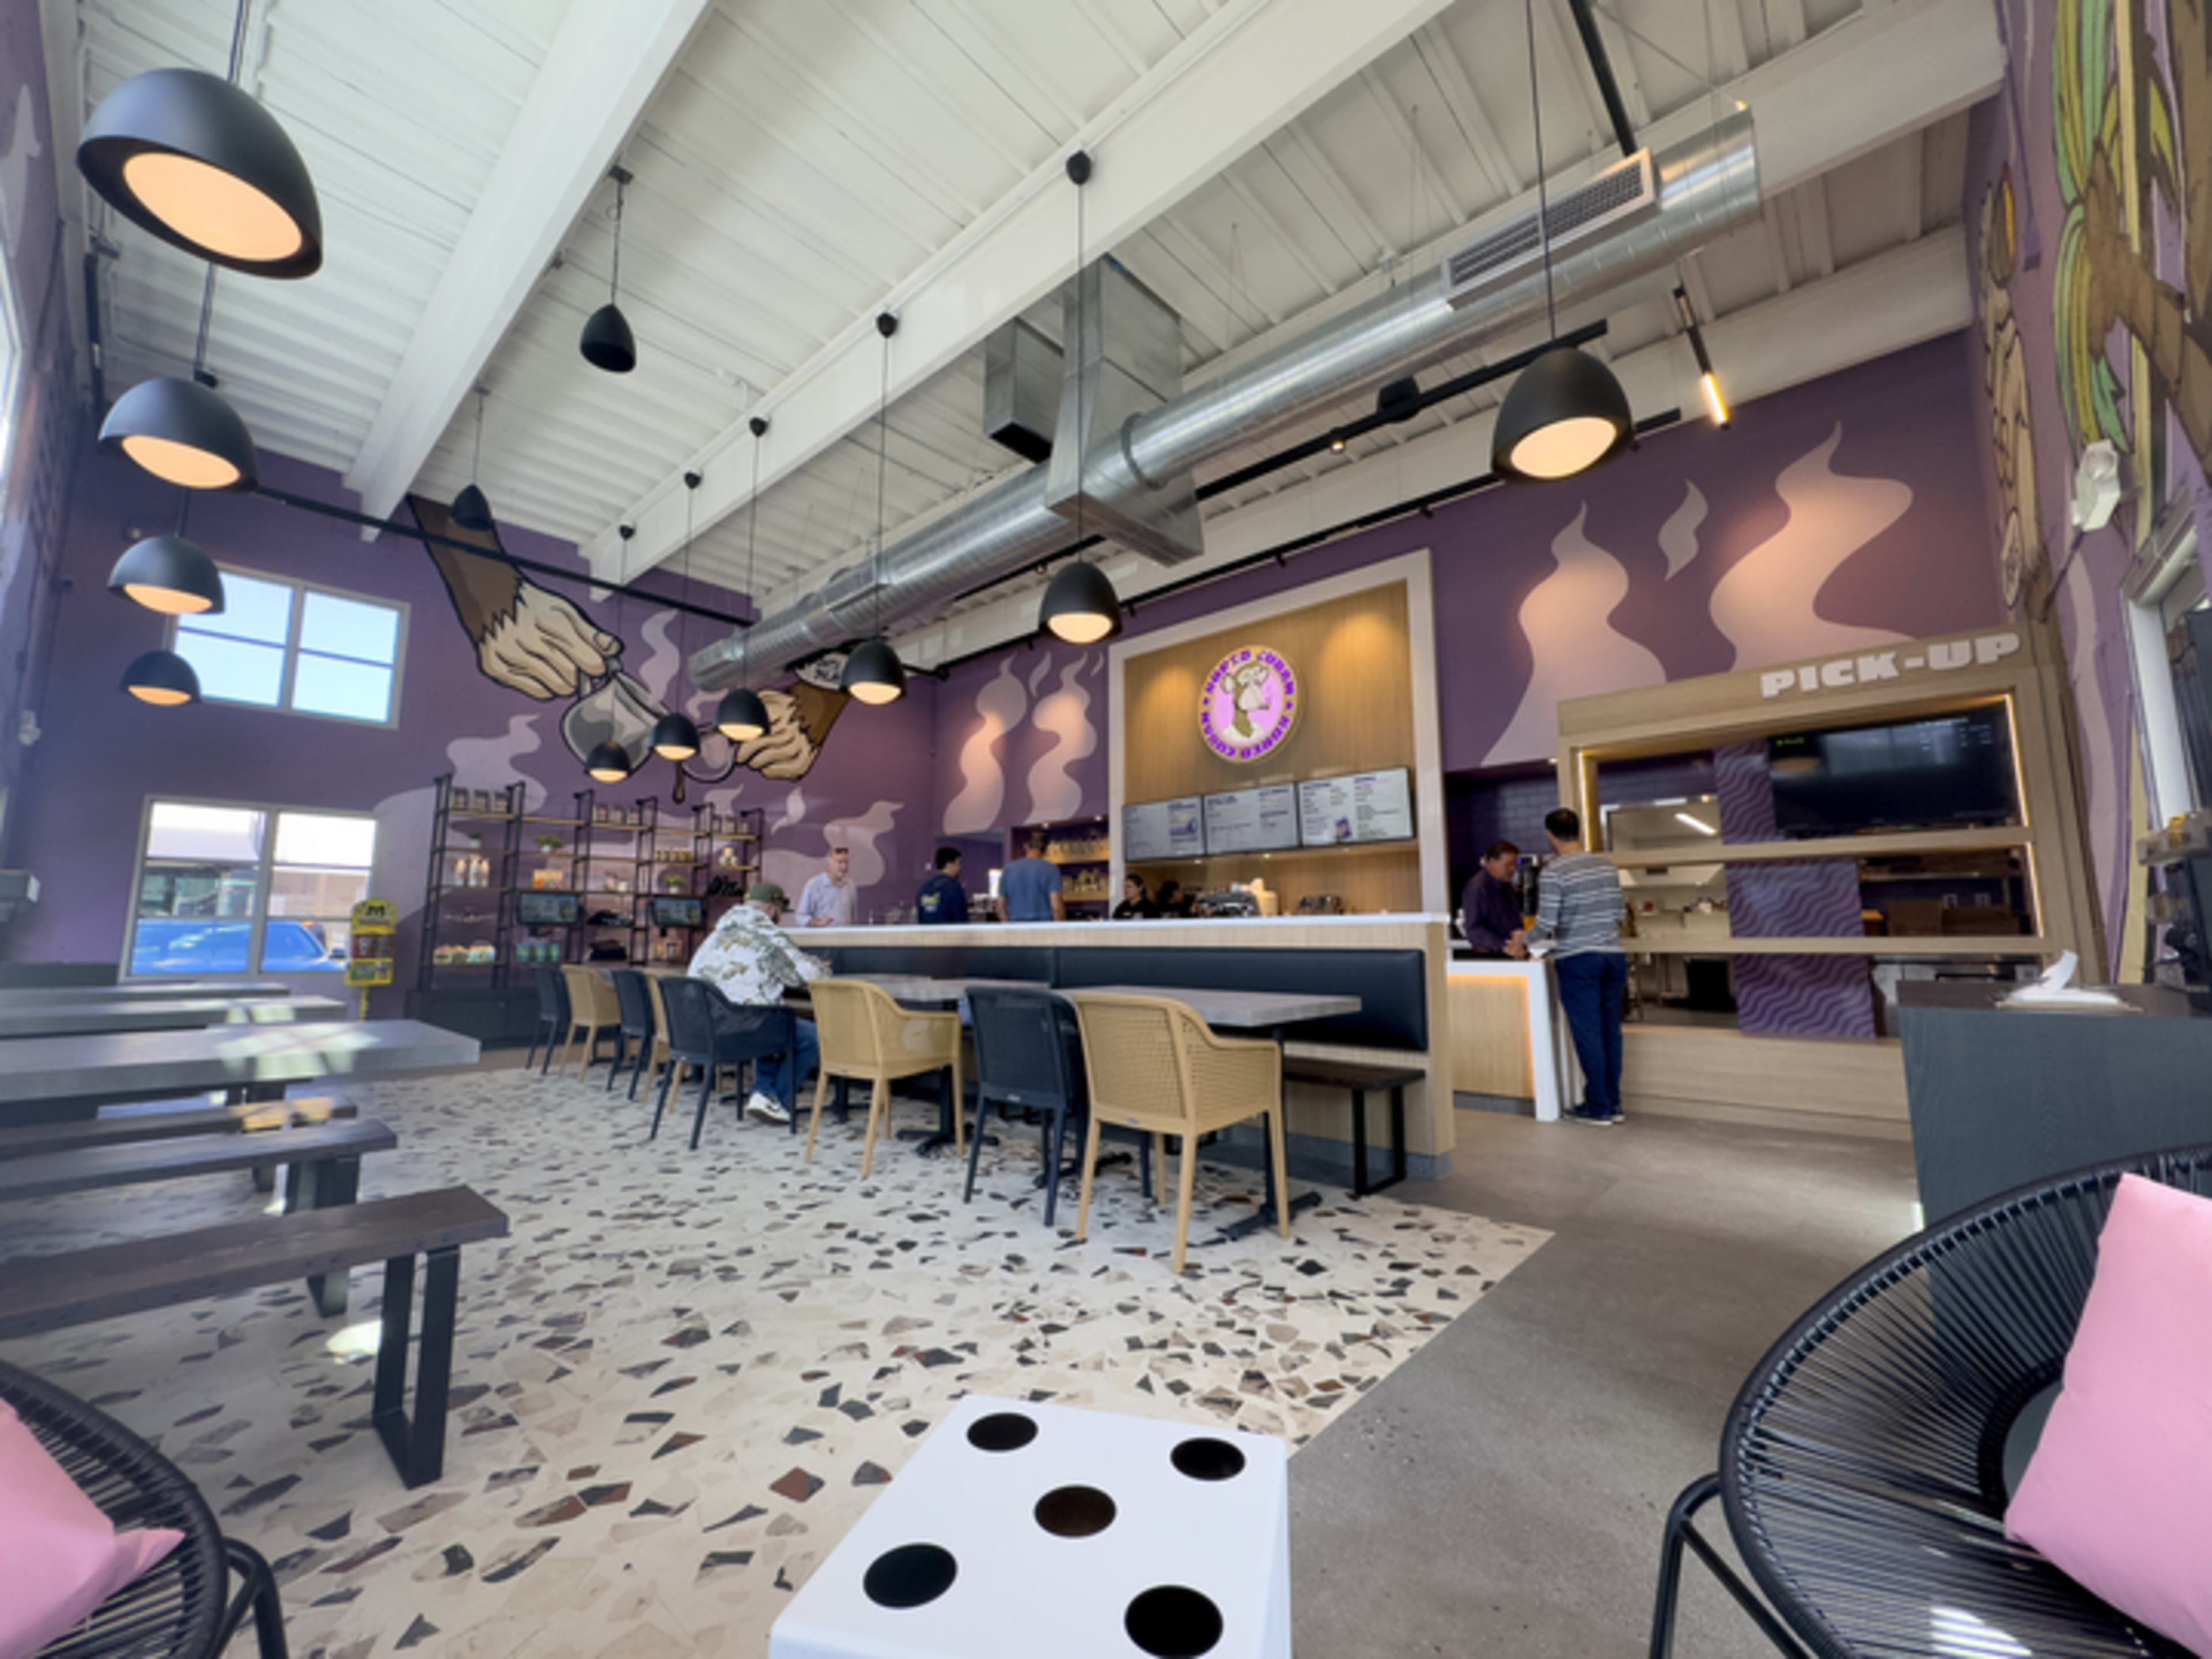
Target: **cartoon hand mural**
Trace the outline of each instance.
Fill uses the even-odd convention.
[[[431,555],[444,579],[462,626],[476,647],[481,672],[496,683],[541,702],[578,695],[591,683],[605,677],[623,648],[620,639],[594,626],[571,601],[532,582],[509,565],[434,544]]]
[[[845,694],[801,680],[787,691],[771,690],[760,693],[772,722],[766,732],[738,746],[737,764],[771,779],[789,780],[804,777],[811,768],[823,744],[849,699]]]

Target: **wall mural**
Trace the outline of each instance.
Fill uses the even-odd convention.
[[[945,694],[953,701],[945,715],[943,744],[951,769],[940,771],[939,830],[946,836],[992,835],[1012,824],[1060,821],[1104,812],[1103,651],[1066,652],[1048,647],[1030,658],[1017,648],[992,664],[973,665],[973,689],[958,675]]]

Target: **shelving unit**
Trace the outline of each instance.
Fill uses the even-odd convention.
[[[1049,824],[1018,826],[1007,832],[1006,856],[1009,861],[1025,855],[1028,836],[1040,830],[1049,838],[1046,859],[1063,871],[1063,903],[1070,914],[1110,911],[1115,898],[1110,890],[1110,848],[1108,822],[1104,817],[1090,817]]]
[[[686,961],[728,901],[741,896],[759,869],[764,818],[758,808],[726,816],[701,805],[682,820],[663,821],[654,796],[620,804],[603,800],[590,788],[575,793],[568,815],[525,811],[525,785],[512,785],[483,806],[446,775],[435,780],[432,839],[415,988],[408,1000],[407,1014],[495,1042],[527,1040],[535,1020],[535,987],[526,969],[555,963],[601,966]],[[656,927],[650,902],[656,896],[701,898],[701,922],[676,927]],[[521,902],[531,895],[574,898],[577,920],[560,924],[526,921]],[[552,849],[534,845],[539,835],[560,839]]]

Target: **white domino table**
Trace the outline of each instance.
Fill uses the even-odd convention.
[[[1288,1659],[1291,1653],[1285,1447],[1268,1435],[973,1395],[963,1398],[797,1595],[771,1631],[769,1659]]]

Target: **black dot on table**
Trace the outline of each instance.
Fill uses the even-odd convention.
[[[1048,1492],[1036,1504],[1034,1513],[1038,1524],[1048,1532],[1064,1538],[1085,1538],[1100,1533],[1112,1523],[1118,1511],[1113,1499],[1103,1492],[1085,1486],[1066,1486]]]
[[[1214,1648],[1224,1631],[1223,1619],[1214,1602],[1199,1592],[1184,1587],[1168,1585],[1149,1589],[1133,1600],[1125,1613],[1125,1628],[1132,1641],[1146,1653],[1162,1659],[1194,1659]]]
[[[901,1546],[886,1552],[870,1565],[864,1577],[863,1589],[870,1600],[884,1607],[902,1609],[922,1606],[939,1597],[953,1583],[957,1573],[957,1564],[950,1552],[934,1544],[917,1543]]]
[[[1030,1443],[1039,1432],[1035,1420],[1018,1413],[998,1413],[979,1419],[967,1430],[969,1443],[977,1449],[991,1452],[1006,1452],[1018,1449]]]
[[[1188,1477],[1199,1480],[1216,1481],[1230,1480],[1242,1472],[1245,1465],[1244,1455],[1234,1445],[1219,1438],[1199,1437],[1181,1442],[1170,1455],[1175,1468]]]

